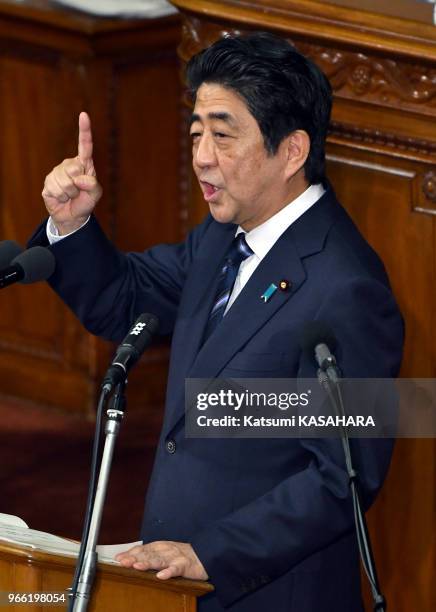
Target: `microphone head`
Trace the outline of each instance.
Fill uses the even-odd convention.
[[[332,353],[335,350],[337,343],[335,336],[330,326],[320,321],[313,321],[307,323],[304,325],[300,340],[300,344],[302,351],[312,358],[313,358],[316,346],[320,344],[326,344]]]
[[[142,313],[136,320],[122,344],[126,344],[132,346],[141,354],[151,341],[153,336],[158,332],[159,326],[159,320],[155,315],[148,313]]]
[[[11,261],[11,265],[16,264],[21,267],[24,273],[24,277],[20,282],[24,284],[28,284],[48,279],[53,273],[55,269],[55,259],[51,251],[44,247],[40,246],[35,246],[25,251],[16,257]]]
[[[0,243],[0,270],[10,265],[11,261],[21,253],[24,252],[22,248],[17,242],[10,240],[5,240]]]

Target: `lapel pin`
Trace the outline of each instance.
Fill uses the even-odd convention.
[[[291,284],[289,280],[284,279],[279,282],[279,287],[281,291],[287,291],[291,286]]]
[[[278,287],[273,283],[271,283],[271,284],[267,289],[261,296],[261,298],[264,302],[265,303],[269,301],[273,294],[277,291]]]

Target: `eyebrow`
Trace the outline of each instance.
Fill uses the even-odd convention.
[[[213,120],[218,120],[222,121],[226,123],[231,127],[236,127],[236,122],[232,115],[226,112],[211,112],[207,114],[207,118]],[[193,113],[190,119],[189,127],[195,122],[202,122],[202,119],[199,114]]]

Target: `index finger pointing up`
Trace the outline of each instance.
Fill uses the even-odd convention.
[[[93,144],[91,126],[91,122],[89,116],[86,112],[81,112],[79,116],[79,126],[78,149],[78,157],[84,166],[86,171],[92,166]]]

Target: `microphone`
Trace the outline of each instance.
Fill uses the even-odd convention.
[[[114,358],[104,377],[102,385],[107,392],[111,391],[113,387],[123,381],[126,377],[129,371],[139,359],[146,348],[150,345],[154,335],[156,334],[159,328],[159,320],[154,314],[144,313],[138,317],[127,335],[118,347]]]
[[[304,327],[300,343],[302,350],[311,357],[315,357],[320,370],[318,377],[325,373],[330,381],[336,385],[339,381],[341,374],[336,362],[335,358],[331,351],[336,348],[337,342],[332,330],[329,326],[321,322],[314,321],[306,324]]]
[[[55,259],[52,253],[47,248],[40,246],[35,246],[23,252],[12,260],[9,266],[0,270],[0,288],[4,288],[16,282],[20,282],[24,284],[28,284],[48,279],[53,274],[55,267]]]
[[[22,248],[17,242],[10,240],[6,240],[1,242],[0,243],[0,270],[9,265],[12,259],[13,259],[21,253],[24,252]]]
[[[320,383],[328,393],[330,401],[338,417],[345,418],[345,412],[340,383],[341,373],[330,350],[336,349],[336,339],[330,327],[322,322],[311,322],[304,325],[300,343],[302,350],[313,358],[314,355],[319,366],[318,377]],[[380,589],[370,538],[360,497],[359,488],[359,474],[354,465],[346,426],[342,425],[340,429],[341,440],[344,452],[346,468],[352,497],[357,540],[360,556],[369,582],[374,603],[374,610],[382,612],[386,611],[386,601]],[[329,383],[333,384],[337,393],[333,393]]]

